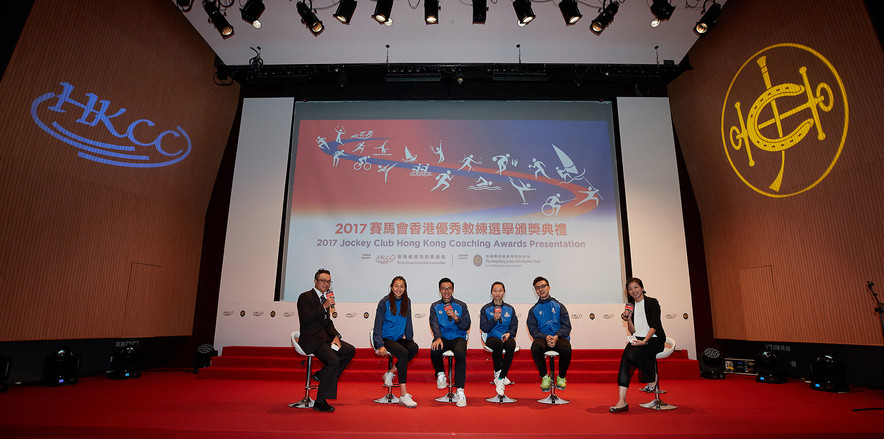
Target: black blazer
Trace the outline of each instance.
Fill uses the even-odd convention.
[[[665,341],[666,335],[662,325],[661,316],[661,308],[657,299],[645,295],[644,302],[645,300],[645,311],[649,326],[655,329],[655,335]],[[634,313],[629,316],[634,326]]]
[[[340,335],[336,330],[328,312],[322,305],[314,288],[300,294],[297,304],[300,324],[300,337],[298,343],[306,354],[312,354],[322,344],[329,344],[336,336],[340,337]]]

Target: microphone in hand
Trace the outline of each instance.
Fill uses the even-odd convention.
[[[633,313],[635,305],[632,303],[628,303],[625,305],[625,309],[622,315],[622,316],[624,320],[628,320],[629,316]]]
[[[325,293],[327,300],[330,300],[330,304],[329,309],[332,311],[336,310],[335,309],[334,292],[330,290]]]
[[[453,309],[452,305],[448,304],[446,304],[444,308],[447,314],[449,322],[450,321],[452,321],[452,316],[451,316]]]
[[[503,321],[502,320],[501,314],[502,308],[501,306],[495,306],[494,308],[494,312],[495,320],[497,320],[499,322]]]

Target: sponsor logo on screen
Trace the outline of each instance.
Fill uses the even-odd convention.
[[[669,319],[673,319],[677,317],[679,315],[670,313],[665,315],[665,318]]]
[[[270,313],[270,317],[273,318],[276,316],[276,311],[274,310],[273,309]]]
[[[235,314],[235,311],[227,310],[228,311],[223,311],[222,314],[224,316],[230,316]]]
[[[684,313],[683,315],[683,319],[686,320],[688,320],[689,316],[688,313]]]
[[[287,311],[283,313],[283,316],[289,318],[287,317],[291,317],[295,315],[295,312],[291,311]]]
[[[263,310],[261,311],[257,311],[253,312],[252,316],[258,317],[263,316],[265,312]]]
[[[580,319],[583,315],[584,314],[580,314],[574,313],[576,314],[571,314],[571,318],[576,319]]]
[[[610,319],[614,317],[614,314],[608,313],[606,313],[601,316],[605,319]]]
[[[473,264],[477,267],[481,266],[483,262],[483,259],[481,255],[477,254],[473,257]]]
[[[353,318],[357,316],[358,314],[359,313],[354,313],[350,312],[352,313],[347,313],[344,315],[348,318]]]
[[[241,310],[240,313],[240,317],[245,317],[246,313],[245,310]]]
[[[723,104],[721,120],[721,133],[726,156],[734,172],[748,187],[765,196],[779,198],[799,194],[816,186],[830,173],[842,152],[848,128],[848,102],[844,85],[834,66],[821,54],[812,48],[798,44],[784,43],[770,46],[758,51],[741,66],[732,80]]]
[[[369,314],[368,312],[364,312],[363,317],[365,318],[363,319],[367,319],[369,318]]]
[[[415,313],[414,316],[415,318],[420,319],[426,317],[427,314],[425,313]]]
[[[396,255],[377,255],[375,259],[376,262],[382,264],[387,264],[392,262],[396,260]]]
[[[185,130],[179,126],[172,130],[157,126],[155,122],[132,113],[126,114],[127,109],[113,104],[108,100],[102,100],[94,93],[75,93],[73,84],[62,82],[60,92],[49,92],[35,99],[31,105],[31,115],[36,125],[53,137],[76,148],[79,157],[96,162],[120,167],[151,168],[167,166],[180,162],[190,154],[192,147],[191,140]],[[105,141],[109,134],[119,140]],[[71,122],[72,117],[77,115],[77,119]]]
[[[594,320],[595,318],[595,313],[590,313],[588,317],[591,319],[589,320]]]

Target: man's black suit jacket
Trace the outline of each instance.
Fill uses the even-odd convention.
[[[335,328],[329,313],[323,306],[315,290],[312,289],[302,293],[299,297],[297,305],[299,315],[300,327],[300,335],[299,344],[306,354],[312,354],[322,344],[329,344],[336,336],[341,337]]]

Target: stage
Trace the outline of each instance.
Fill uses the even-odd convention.
[[[78,437],[83,438],[266,438],[311,436],[329,438],[397,437],[529,437],[684,438],[688,437],[749,438],[884,438],[884,411],[851,411],[855,408],[884,406],[884,396],[880,391],[855,387],[846,395],[809,390],[808,384],[796,381],[783,384],[756,383],[752,377],[730,376],[724,380],[712,381],[699,379],[663,381],[664,401],[679,407],[663,413],[637,407],[653,398],[631,386],[629,395],[630,411],[611,415],[606,409],[616,401],[617,388],[614,383],[569,383],[568,389],[557,393],[572,403],[553,407],[535,402],[545,396],[535,383],[517,383],[507,387],[507,394],[519,401],[511,404],[495,404],[484,401],[495,392],[489,383],[467,383],[468,407],[462,408],[432,400],[443,393],[431,383],[408,383],[418,407],[414,409],[372,402],[385,393],[379,382],[341,382],[334,414],[287,407],[304,396],[303,381],[206,379],[185,370],[145,371],[141,378],[119,381],[101,377],[85,377],[76,385],[53,388],[32,385],[14,386],[0,396],[0,436],[36,438]]]

